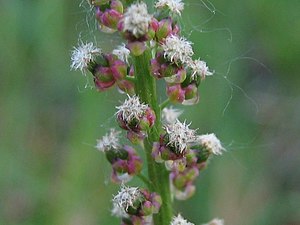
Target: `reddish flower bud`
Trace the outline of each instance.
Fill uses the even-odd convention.
[[[167,94],[171,102],[176,103],[182,103],[185,99],[185,91],[182,89],[180,84],[175,84],[177,85],[167,86]]]
[[[131,52],[134,56],[138,56],[143,54],[143,53],[146,49],[147,48],[144,42],[136,41],[132,42],[129,42],[127,45],[127,47]]]
[[[121,80],[125,78],[127,74],[127,66],[124,62],[120,60],[116,60],[111,67],[112,74],[116,80]]]

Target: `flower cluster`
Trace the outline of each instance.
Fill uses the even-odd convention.
[[[92,76],[96,89],[102,92],[115,87],[127,97],[116,109],[115,117],[120,129],[125,130],[130,144],[121,144],[121,132],[113,129],[97,141],[96,148],[104,154],[112,169],[111,181],[121,184],[121,189],[113,198],[112,215],[121,218],[121,225],[167,225],[194,225],[179,215],[172,218],[171,206],[173,197],[179,200],[189,199],[196,191],[195,181],[213,155],[222,155],[224,149],[220,141],[215,134],[197,135],[197,129],[191,129],[191,123],[182,122],[178,119],[184,111],[171,107],[167,108],[167,104],[178,103],[185,105],[192,105],[198,103],[199,99],[198,87],[207,76],[213,75],[206,62],[201,59],[193,59],[194,55],[193,43],[182,35],[178,20],[184,8],[184,2],[180,0],[158,0],[153,4],[154,13],[149,9],[146,3],[141,0],[136,1],[122,0],[90,0],[90,4],[95,12],[95,18],[100,30],[113,35],[117,34],[123,39],[122,43],[110,52],[104,52],[92,42],[82,42],[71,52],[71,69],[81,71],[85,76],[89,71]],[[139,177],[147,188],[131,187],[123,185],[135,177]],[[166,99],[159,104],[161,98],[157,96],[156,82],[162,82],[166,93]],[[216,219],[206,225],[222,225],[224,221]],[[144,176],[142,157],[145,161],[149,177]]]

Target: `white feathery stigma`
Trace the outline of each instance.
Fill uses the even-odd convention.
[[[194,224],[189,222],[185,219],[179,214],[175,217],[173,217],[173,218],[170,225],[194,225]]]
[[[128,215],[124,209],[125,208],[120,207],[120,205],[115,203],[114,201],[113,205],[113,209],[112,207],[111,213],[112,215],[117,217],[120,218],[127,218],[128,216]]]
[[[109,133],[102,137],[102,139],[97,140],[97,143],[95,147],[100,151],[104,152],[112,150],[117,150],[120,148],[119,137],[121,132],[119,131],[114,131],[116,130],[112,128]]]
[[[179,37],[175,35],[171,35],[166,38],[164,44],[163,42],[162,47],[164,51],[164,57],[171,61],[172,62],[177,64],[180,63],[182,64],[190,62],[192,60],[191,57],[192,57],[194,53],[192,47],[192,42],[189,41],[183,37]]]
[[[116,107],[118,110],[116,114],[121,114],[122,119],[128,122],[135,118],[135,119],[139,119],[143,116],[146,111],[149,105],[141,103],[139,97],[137,96],[132,96],[132,97],[128,95],[128,99],[126,99],[122,105]]]
[[[182,0],[159,0],[155,3],[155,7],[158,8],[162,8],[166,6],[170,9],[170,11],[179,14],[177,15],[181,15],[181,11],[183,11],[184,7],[184,2],[183,4]]]
[[[198,136],[197,138],[197,142],[200,142],[201,145],[209,151],[215,155],[222,155],[222,151],[226,150],[223,148],[220,141],[216,136],[214,133],[210,133],[212,134],[207,134]]]
[[[128,64],[128,59],[130,55],[130,50],[126,48],[126,46],[123,42],[122,44],[117,47],[117,48],[112,51],[112,54],[116,55],[118,58],[118,59],[123,61]]]
[[[169,145],[175,147],[176,151],[181,154],[185,152],[190,143],[194,143],[197,137],[196,135],[196,131],[188,128],[190,124],[186,124],[185,122],[182,123],[177,119],[175,123],[169,124],[165,126],[165,129],[168,136],[168,141],[167,145]]]
[[[216,218],[214,219],[208,223],[206,224],[202,224],[205,225],[224,225],[224,220]]]
[[[209,71],[209,68],[207,66],[205,61],[201,61],[200,59],[192,61],[191,61],[187,64],[192,70],[192,78],[195,78],[196,75],[200,76],[203,79],[205,79],[206,76],[210,76],[213,75],[213,72]]]
[[[135,202],[143,197],[138,187],[128,187],[122,184],[121,189],[118,193],[118,194],[113,197],[113,204],[117,204],[120,207],[124,209],[124,211],[127,211],[129,207],[133,207],[133,206]]]
[[[123,30],[131,32],[136,38],[138,38],[144,35],[148,32],[149,25],[151,21],[152,17],[149,13],[148,15],[147,5],[143,2],[139,2],[134,4],[127,8],[127,10],[124,15],[123,20],[124,26]]]
[[[172,107],[168,108],[164,108],[162,111],[162,119],[168,124],[170,124],[175,123],[178,118],[183,112],[184,111],[177,109],[175,109]]]
[[[77,70],[81,70],[82,73],[85,73],[86,69],[87,70],[90,63],[95,60],[96,56],[100,55],[101,53],[101,49],[96,47],[92,42],[88,43],[83,43],[83,42],[77,47],[73,47],[73,50],[71,54],[71,69]]]

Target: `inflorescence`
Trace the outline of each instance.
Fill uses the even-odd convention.
[[[184,8],[184,2],[180,0],[157,0],[154,5],[154,12],[150,12],[146,3],[140,0],[135,2],[122,0],[90,0],[100,30],[114,35],[118,34],[124,39],[124,43],[120,44],[110,53],[104,52],[92,42],[88,43],[81,42],[78,47],[74,47],[71,56],[71,69],[80,71],[85,75],[90,72],[97,90],[102,92],[116,86],[119,91],[126,94],[126,99],[116,109],[115,117],[120,128],[127,132],[126,136],[130,143],[124,145],[121,140],[122,132],[112,128],[108,133],[98,140],[95,147],[104,154],[112,168],[111,181],[121,184],[121,190],[112,198],[112,215],[121,218],[121,225],[139,225],[154,224],[154,215],[160,213],[160,208],[172,203],[164,203],[157,186],[152,183],[151,178],[147,179],[142,173],[143,163],[140,150],[135,148],[144,148],[147,154],[147,164],[165,167],[168,177],[166,182],[173,198],[180,200],[186,200],[196,192],[195,181],[201,171],[206,168],[210,159],[215,155],[222,155],[225,149],[215,134],[198,135],[196,129],[191,128],[191,123],[181,122],[179,118],[183,115],[183,110],[165,106],[172,104],[192,105],[198,103],[199,99],[198,87],[207,76],[213,75],[206,62],[201,59],[194,59],[193,43],[181,35],[180,26],[177,22]],[[136,60],[149,55],[147,69],[150,79],[163,82],[165,86],[167,100],[160,105],[153,104],[158,100],[151,101],[140,94],[150,90],[141,90],[139,80],[140,76],[148,76],[137,71]],[[166,225],[194,225],[179,214],[170,219]],[[125,184],[136,176],[142,179],[148,187],[144,188],[126,186]],[[215,219],[206,225],[224,225],[223,220]],[[151,93],[144,93],[151,98],[157,98]],[[148,150],[144,147],[146,143]]]

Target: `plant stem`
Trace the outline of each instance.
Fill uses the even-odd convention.
[[[150,67],[150,63],[151,55],[150,50],[146,50],[142,55],[138,56],[133,56],[136,81],[136,93],[140,98],[142,102],[148,104],[154,111],[156,115],[156,120],[154,125],[148,132],[148,137],[144,140],[144,144],[146,153],[149,180],[154,184],[149,187],[150,190],[160,194],[163,202],[161,207],[159,213],[153,215],[155,225],[169,225],[172,217],[172,206],[170,188],[169,177],[169,173],[165,168],[164,164],[160,164],[156,163],[151,155],[153,143],[159,140],[160,133],[162,129],[161,121],[160,117],[161,111],[158,101],[157,96],[156,83],[155,79],[151,74]]]

